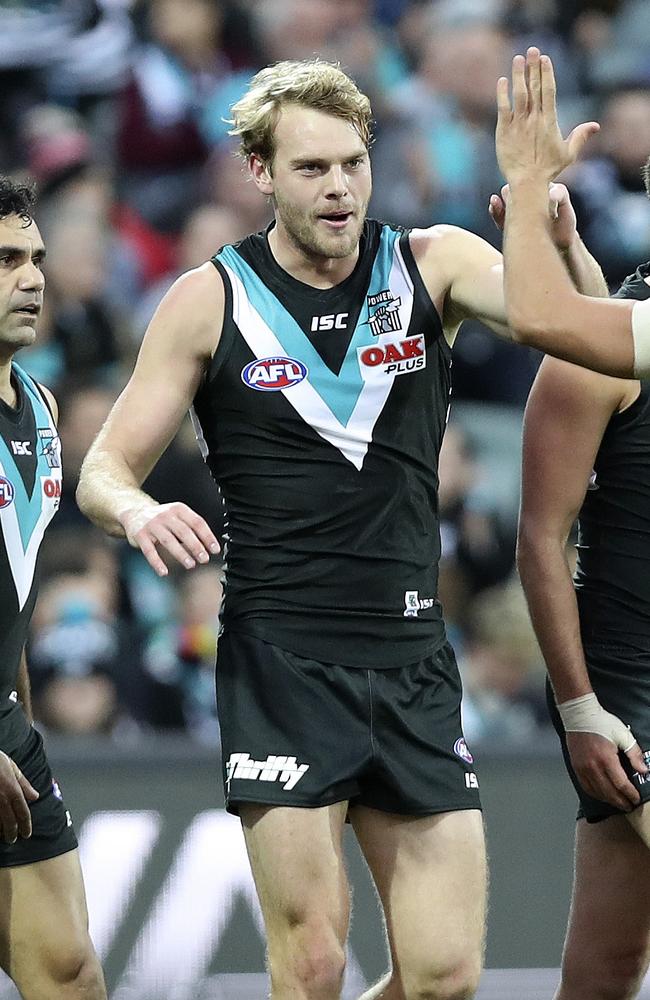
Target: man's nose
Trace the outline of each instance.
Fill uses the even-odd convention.
[[[40,268],[31,261],[22,266],[18,281],[18,287],[22,290],[36,289],[37,290],[43,290],[45,283],[45,276]]]
[[[327,196],[339,198],[347,192],[348,188],[347,177],[341,165],[333,165],[327,175],[327,188],[326,192]]]

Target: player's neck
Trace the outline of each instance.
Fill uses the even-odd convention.
[[[278,221],[268,234],[268,243],[275,260],[287,273],[300,282],[319,288],[328,288],[336,286],[346,279],[355,268],[359,255],[358,243],[351,255],[341,258],[329,258],[315,254],[311,254],[291,240],[281,224]]]
[[[11,358],[7,360],[0,358],[0,399],[12,407],[15,407],[17,403],[17,395],[12,383],[11,374]]]

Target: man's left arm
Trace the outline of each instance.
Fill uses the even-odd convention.
[[[29,722],[33,723],[33,715],[31,699],[31,689],[29,677],[25,650],[23,649],[20,662],[17,680],[17,692],[18,698],[22,705]]]

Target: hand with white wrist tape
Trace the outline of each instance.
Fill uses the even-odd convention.
[[[629,727],[616,716],[603,708],[593,692],[561,703],[557,706],[567,737],[567,742],[572,764],[581,785],[587,793],[626,812],[638,805],[640,800],[638,791],[627,777],[619,758],[619,752],[626,754],[633,768],[641,774],[649,773],[641,751]]]

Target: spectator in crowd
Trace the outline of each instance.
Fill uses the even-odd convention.
[[[158,304],[175,279],[186,271],[199,266],[209,259],[225,244],[235,242],[246,234],[246,230],[242,228],[240,219],[236,212],[226,204],[203,203],[191,212],[186,219],[178,244],[174,267],[151,285],[141,298],[134,316],[133,329],[138,344]]]
[[[599,154],[576,165],[568,175],[582,234],[601,264],[610,284],[618,286],[627,274],[635,270],[639,259],[647,258],[650,248],[650,206],[645,189],[641,170],[650,148],[650,86],[642,88],[627,88],[616,91],[605,102],[600,119],[602,128],[598,140]]]
[[[120,594],[117,550],[89,528],[77,528],[50,539],[44,561],[51,574],[44,584],[33,620],[30,647],[31,676],[35,716],[53,731],[71,734],[110,734],[128,705],[134,707],[138,676],[137,659],[125,619],[120,616]]]
[[[161,624],[151,635],[144,649],[144,669],[149,682],[147,721],[158,728],[187,731],[194,739],[212,746],[217,746],[219,733],[216,712],[214,673],[218,625],[218,614],[221,591],[221,571],[214,565],[198,567],[197,572],[182,577],[179,585],[177,606],[171,620]]]
[[[462,646],[468,606],[471,598],[481,590],[505,579],[514,568],[514,537],[501,523],[496,512],[479,508],[472,502],[477,480],[481,475],[479,462],[467,434],[459,424],[452,422],[446,430],[439,462],[439,499],[441,546],[439,593],[445,612],[445,620],[458,649]]]
[[[225,122],[230,104],[243,92],[255,66],[255,48],[252,25],[244,16],[237,40],[227,36],[228,19],[234,16],[234,8],[223,0],[148,0],[144,6],[146,36],[133,63],[131,81],[122,95],[117,145],[123,195],[149,223],[164,230],[178,231],[185,215],[195,205],[195,195],[202,168],[211,147],[226,139],[227,127]]]
[[[518,581],[512,580],[485,591],[477,597],[470,613],[469,637],[460,664],[464,693],[462,713],[464,731],[469,743],[481,740],[508,741],[531,744],[537,731],[550,728],[545,700],[544,685],[545,672],[542,659],[529,618],[525,600]]]

